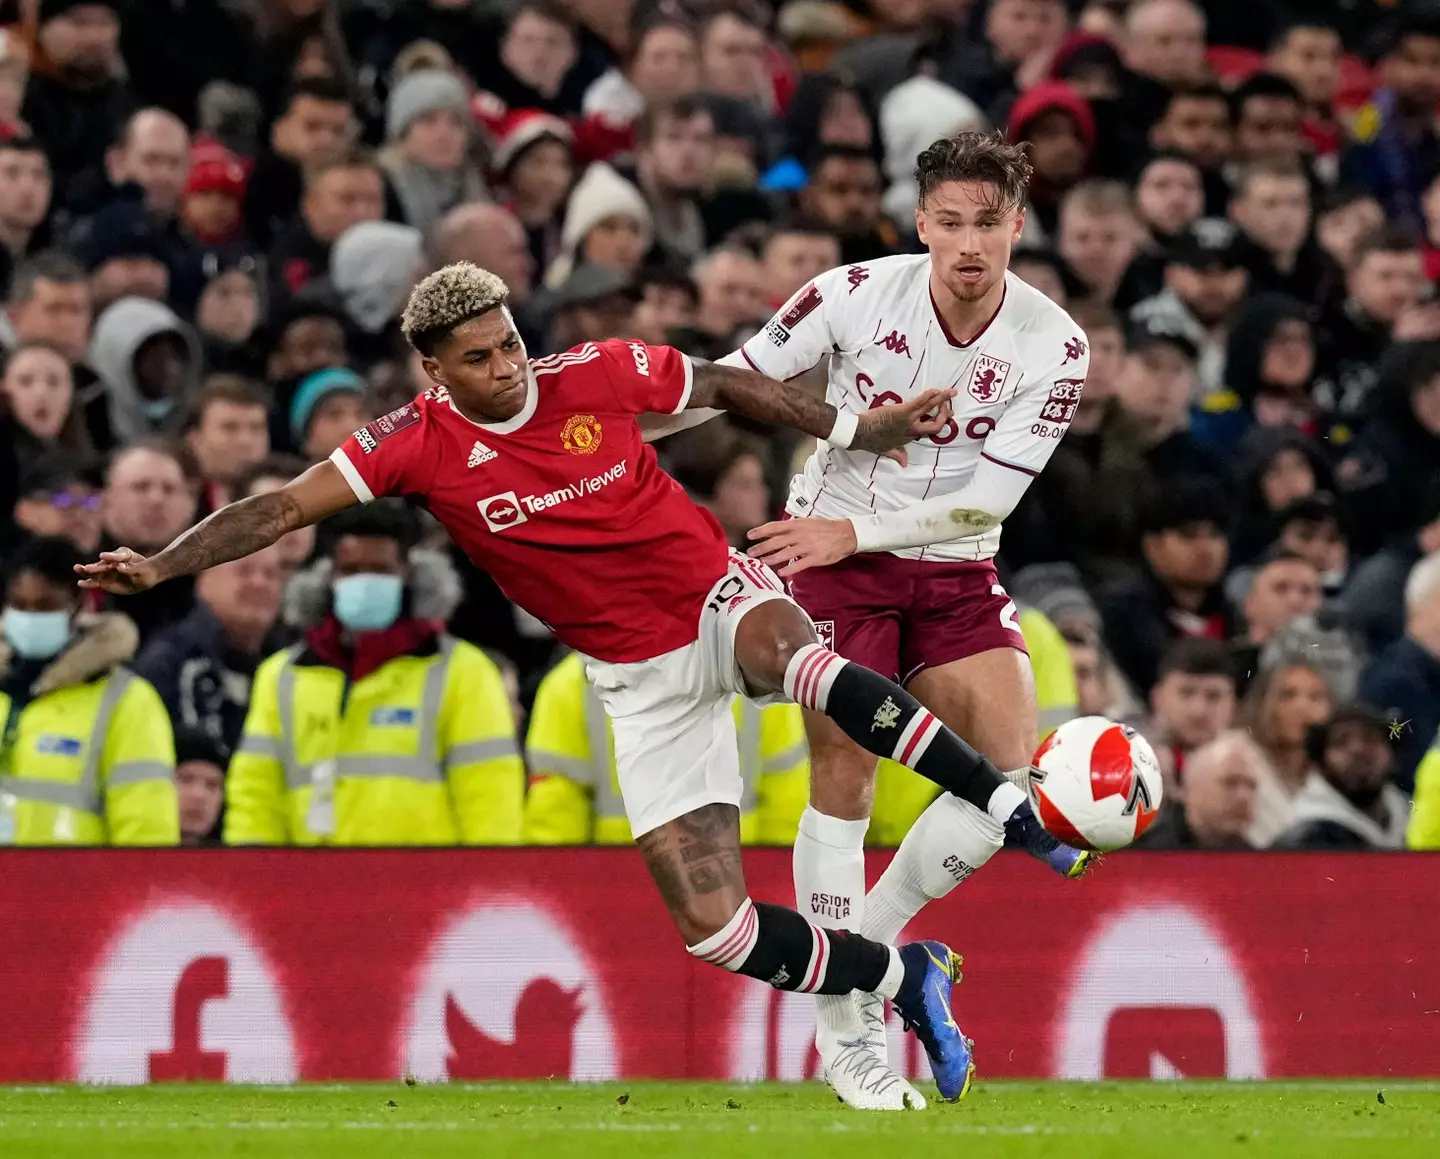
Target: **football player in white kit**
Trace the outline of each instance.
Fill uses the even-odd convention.
[[[1020,147],[988,134],[966,133],[937,141],[918,157],[916,226],[929,254],[890,257],[829,271],[800,290],[755,337],[729,357],[774,378],[794,378],[830,355],[827,399],[844,414],[904,400],[925,389],[954,387],[953,417],[943,430],[910,448],[907,466],[821,444],[792,484],[785,520],[755,529],[753,553],[790,578],[793,594],[815,622],[823,640],[845,657],[896,677],[923,704],[1024,788],[1039,726],[1033,679],[1013,604],[998,580],[993,562],[1003,521],[1049,458],[1076,410],[1089,363],[1086,337],[1065,311],[1007,271],[1012,246],[1021,235],[1030,167]],[[1006,833],[991,816],[946,793],[921,816],[875,888],[866,896],[863,851],[877,762],[821,715],[805,713],[813,767],[810,805],[803,816],[793,858],[798,907],[812,921],[891,941],[927,901],[945,894],[1002,847]],[[871,1110],[923,1105],[919,1095],[887,1063],[883,1004],[855,996],[821,997],[817,1046],[827,1079],[848,1104]],[[1070,851],[1073,861],[1051,863],[1069,877],[1084,872],[1089,856]]]

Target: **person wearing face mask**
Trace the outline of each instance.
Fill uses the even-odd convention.
[[[158,302],[129,296],[114,303],[97,318],[86,361],[100,381],[81,397],[91,440],[98,449],[107,450],[178,426],[183,399],[196,386],[201,362],[199,342],[194,333],[170,308]]]
[[[507,696],[500,673],[482,651],[445,633],[444,625],[460,596],[459,579],[443,555],[415,548],[419,527],[403,504],[380,503],[343,512],[321,529],[330,546],[322,561],[293,578],[286,593],[285,619],[304,634],[302,642],[265,660],[256,673],[248,716],[228,773],[225,842],[232,845],[388,845],[514,844],[520,842],[525,776]]]
[[[169,719],[154,687],[128,669],[139,639],[134,625],[121,614],[84,615],[73,569],[86,558],[69,540],[41,536],[23,545],[8,558],[0,629],[0,717],[5,721],[0,747],[0,845],[176,845],[179,840],[178,803],[173,781],[174,743]]]
[[[1313,728],[1307,738],[1307,749],[1315,767],[1296,797],[1292,824],[1269,848],[1297,850],[1398,850],[1404,848],[1410,805],[1407,795],[1389,780],[1396,760],[1389,742],[1389,725],[1383,713],[1367,706],[1356,704],[1340,707],[1325,724]]]

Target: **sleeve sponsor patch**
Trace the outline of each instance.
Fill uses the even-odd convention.
[[[363,435],[368,434],[377,444],[394,434],[420,422],[420,414],[413,401],[367,424],[357,436],[357,440],[365,447],[367,453],[373,448],[366,445],[366,440]]]
[[[375,450],[377,444],[375,439],[371,434],[368,427],[363,427],[355,432],[354,437],[364,453],[368,455]]]
[[[801,293],[787,310],[779,317],[780,324],[790,331],[822,303],[821,292],[812,282]]]
[[[772,319],[765,328],[765,332],[771,343],[777,348],[782,347],[789,341],[791,336],[788,330],[777,321]]]
[[[1071,421],[1080,400],[1085,379],[1060,379],[1053,383],[1047,401],[1041,408],[1040,420],[1064,425]]]

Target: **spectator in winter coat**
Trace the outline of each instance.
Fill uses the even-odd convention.
[[[1336,187],[1323,193],[1315,206],[1315,238],[1318,243],[1347,275],[1353,264],[1359,244],[1381,230],[1385,223],[1384,211],[1377,200],[1362,188],[1353,185]]]
[[[1236,705],[1236,684],[1231,656],[1223,643],[1198,637],[1181,637],[1166,652],[1159,668],[1159,678],[1149,696],[1152,714],[1144,730],[1155,751],[1165,778],[1167,793],[1184,783],[1189,759],[1196,750],[1213,741],[1232,724]]]
[[[380,169],[368,155],[356,151],[326,162],[320,162],[306,171],[300,209],[270,250],[272,290],[277,300],[293,296],[312,280],[321,277],[328,271],[331,246],[352,226],[365,222],[378,222],[384,218],[384,187]]]
[[[1174,151],[1189,158],[1200,168],[1205,194],[1205,214],[1216,218],[1225,214],[1231,190],[1223,173],[1234,148],[1228,96],[1223,88],[1212,81],[1177,85],[1161,92],[1157,111],[1160,115],[1151,128],[1149,138],[1153,147]],[[1146,88],[1150,82],[1142,80],[1140,84]]]
[[[1193,397],[1197,349],[1181,319],[1158,314],[1132,324],[1127,340],[1128,351],[1117,382],[1116,396],[1123,411],[1141,435],[1151,474],[1162,483],[1178,477],[1221,477],[1217,459],[1191,434],[1189,400]]]
[[[122,297],[133,296],[164,303],[189,264],[178,234],[173,235],[137,200],[116,200],[72,229],[68,245],[88,271],[92,298],[97,313]]]
[[[1166,649],[1181,636],[1201,636],[1222,642],[1231,636],[1232,618],[1220,587],[1229,554],[1224,529],[1228,521],[1228,503],[1222,490],[1209,480],[1181,480],[1167,488],[1148,517],[1142,548],[1146,571],[1139,578],[1106,588],[1098,602],[1104,621],[1104,637],[1118,666],[1138,692],[1147,693],[1156,680],[1160,660]]]
[[[1252,294],[1278,292],[1320,308],[1343,296],[1340,269],[1310,237],[1312,217],[1310,178],[1299,161],[1286,159],[1253,161],[1242,171],[1229,212],[1251,242],[1249,287]]]
[[[1262,426],[1252,430],[1241,443],[1235,458],[1234,486],[1239,496],[1239,515],[1232,538],[1231,559],[1235,564],[1248,564],[1274,543],[1280,531],[1278,515],[1292,503],[1323,489],[1328,491],[1333,488],[1333,474],[1318,443],[1296,431],[1277,426]]]
[[[50,212],[53,189],[49,161],[40,143],[30,136],[16,136],[0,142],[0,271],[8,275],[16,263],[40,248],[49,232],[44,226]]]
[[[1385,356],[1373,402],[1374,415],[1336,471],[1343,501],[1349,513],[1357,550],[1364,555],[1376,549],[1389,538],[1416,530],[1423,498],[1440,482],[1440,344],[1429,342],[1397,343]]]
[[[138,186],[143,192],[143,204],[159,221],[168,224],[174,221],[185,186],[191,160],[190,135],[183,121],[164,109],[146,108],[138,111],[126,121],[115,144],[107,152],[105,160],[107,180],[117,190],[126,185]]]
[[[900,249],[898,232],[883,212],[883,186],[879,166],[867,150],[839,145],[822,147],[814,158],[810,182],[802,192],[800,202],[805,212],[835,232],[840,239],[842,262],[853,264],[893,254]]]
[[[1361,692],[1366,701],[1382,709],[1392,721],[1396,754],[1395,780],[1403,789],[1413,787],[1417,767],[1440,729],[1440,553],[1430,554],[1414,566],[1405,585],[1406,635],[1377,656],[1361,683]]]
[[[380,153],[380,163],[406,223],[423,233],[429,232],[444,213],[462,203],[487,199],[490,194],[480,173],[470,158],[474,123],[469,108],[469,95],[460,79],[452,73],[434,68],[409,74],[390,91],[386,106],[386,148]]]
[[[701,198],[713,175],[716,157],[716,130],[713,116],[703,98],[692,96],[649,108],[636,126],[636,162],[634,181],[648,203],[652,214],[654,234],[660,250],[673,259],[691,262],[703,253],[707,239],[701,208]]]
[[[1359,704],[1339,707],[1328,721],[1312,730],[1306,744],[1314,768],[1295,800],[1292,823],[1269,847],[1275,849],[1308,850],[1398,850],[1403,848],[1410,808],[1407,796],[1390,781],[1395,758],[1389,742],[1389,725],[1382,713]]]
[[[283,634],[276,633],[283,588],[283,572],[278,548],[274,546],[241,559],[211,569],[196,577],[194,608],[188,615],[149,639],[134,668],[155,686],[175,726],[197,728],[232,752],[238,743],[249,703],[251,679],[260,662],[283,644]]]
[[[1326,369],[1326,381],[1316,393],[1316,402],[1327,412],[1331,439],[1342,444],[1351,439],[1367,420],[1375,405],[1371,397],[1379,376],[1378,366],[1403,322],[1414,312],[1424,286],[1423,261],[1413,237],[1389,227],[1359,242],[1346,277],[1347,297],[1324,318],[1324,339],[1320,345],[1320,362]]]
[[[12,277],[4,309],[0,314],[0,344],[10,351],[23,342],[45,343],[60,351],[75,369],[83,360],[89,341],[93,315],[91,295],[84,270],[71,259],[56,251],[45,251],[20,263]]]
[[[48,0],[39,6],[34,57],[21,116],[49,155],[59,205],[92,202],[104,188],[103,161],[133,103],[124,81],[125,66],[119,51],[121,0]]]
[[[1228,456],[1253,426],[1315,436],[1319,422],[1312,392],[1317,367],[1316,342],[1306,305],[1297,300],[1281,294],[1267,293],[1248,298],[1231,331],[1226,348],[1224,390],[1207,394],[1193,416],[1192,427],[1198,438],[1217,454]]]

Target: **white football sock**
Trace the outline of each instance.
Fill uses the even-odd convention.
[[[1017,769],[1001,771],[1003,776],[1028,796],[1030,766],[1027,765]]]
[[[798,912],[821,928],[858,930],[865,895],[864,840],[870,820],[845,820],[824,814],[807,805],[800,819],[793,855],[793,872]]]
[[[1009,773],[1003,773],[1007,780],[994,789],[987,803],[987,811],[990,817],[1002,825],[1006,822],[1018,807],[1028,799],[1026,792],[1015,783]]]
[[[866,898],[863,919],[857,933],[883,943],[894,943],[910,919],[931,899],[942,897],[987,861],[1004,843],[1004,829],[995,819],[950,793],[942,793],[924,812],[905,837],[892,862]]]

